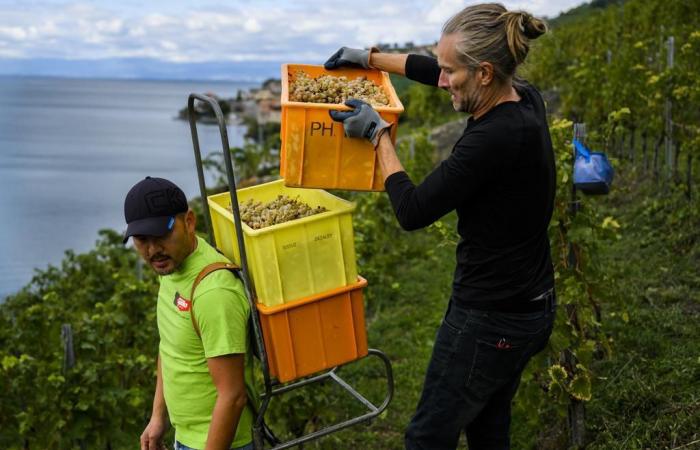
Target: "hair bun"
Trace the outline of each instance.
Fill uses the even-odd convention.
[[[536,39],[547,32],[547,27],[544,21],[540,20],[525,12],[521,12],[522,22],[522,30],[524,35],[529,39]]]

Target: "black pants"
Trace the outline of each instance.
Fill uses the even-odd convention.
[[[465,309],[451,303],[438,332],[417,410],[406,431],[405,442],[407,450],[421,449],[438,450],[456,448],[462,429],[466,432],[470,450],[506,450],[510,448],[509,432],[512,400],[517,390],[522,372],[529,359],[545,347],[551,333],[555,314],[554,296],[550,296],[544,304],[541,311],[532,313],[510,313]]]

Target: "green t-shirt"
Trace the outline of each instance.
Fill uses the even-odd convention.
[[[201,450],[205,447],[217,395],[217,391],[208,369],[207,358],[230,354],[245,354],[245,384],[252,387],[252,359],[248,339],[248,321],[250,310],[242,282],[228,270],[216,270],[201,281],[195,293],[194,311],[196,320],[201,332],[201,339],[197,336],[190,318],[190,308],[177,297],[189,298],[193,282],[202,269],[213,262],[228,261],[204,240],[198,237],[197,248],[186,259],[177,271],[169,275],[160,277],[157,311],[157,321],[160,338],[159,349],[164,395],[170,420],[176,430],[176,438],[181,444]],[[254,415],[247,405],[240,418],[232,447],[244,446],[252,441],[251,429]]]

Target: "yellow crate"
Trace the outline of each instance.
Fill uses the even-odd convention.
[[[258,301],[267,306],[274,306],[355,283],[357,279],[357,274],[352,221],[352,213],[356,205],[322,190],[284,187],[283,179],[237,191],[239,204],[251,199],[265,203],[272,201],[280,194],[296,198],[312,207],[321,206],[327,208],[326,212],[256,230],[242,224],[250,274],[256,293]],[[229,192],[208,196],[208,200],[217,247],[230,259],[240,265],[240,255],[232,213],[227,209],[230,205],[230,196]]]
[[[351,79],[364,76],[383,88],[390,101],[390,106],[374,108],[386,121],[394,124],[391,130],[391,139],[395,144],[399,115],[404,109],[391,83],[387,73],[376,70],[349,68],[326,71],[323,66],[292,64],[283,64],[282,68],[281,127],[281,140],[280,171],[287,186],[368,191],[384,191],[382,175],[373,146],[367,139],[348,138],[344,136],[343,124],[332,120],[329,115],[329,110],[351,110],[346,105],[334,104],[295,102],[289,100],[289,84],[297,71],[302,70],[314,78],[325,74],[333,76],[345,76]]]

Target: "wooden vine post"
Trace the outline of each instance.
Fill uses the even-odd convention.
[[[673,129],[672,114],[672,101],[670,97],[667,97],[665,103],[665,147],[667,172],[667,176],[670,180],[673,175],[675,164],[673,139],[672,134]],[[674,37],[670,36],[667,41],[667,67],[669,70],[673,68],[674,64],[674,52],[675,46],[674,41]]]
[[[575,448],[583,448],[585,441],[585,405],[583,401],[571,397],[568,409],[568,421],[571,446]],[[572,183],[571,199],[569,211],[573,220],[580,207],[580,203],[577,196],[576,186]],[[577,252],[574,243],[569,243],[568,263],[571,270],[577,270],[579,263],[577,256]],[[577,361],[570,349],[566,349],[563,353],[562,357],[565,367],[571,371],[576,367]],[[584,123],[576,123],[574,126],[574,138],[578,140],[585,145],[586,130]],[[565,305],[568,320],[574,322],[574,327],[579,329],[578,322],[578,317],[575,304]],[[576,151],[574,148],[573,152],[574,162],[576,157]]]

